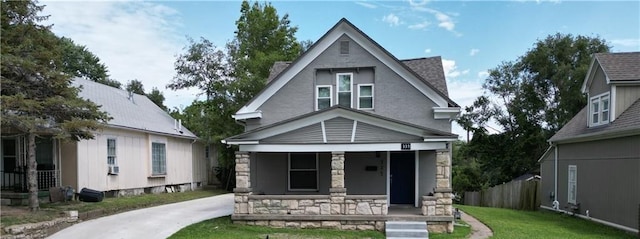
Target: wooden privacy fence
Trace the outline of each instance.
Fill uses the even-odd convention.
[[[540,204],[539,186],[539,182],[534,180],[529,181],[519,180],[495,186],[479,192],[465,192],[464,197],[464,204],[466,205],[490,207],[514,209],[519,210],[537,210]]]

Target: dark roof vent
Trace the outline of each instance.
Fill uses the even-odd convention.
[[[349,41],[340,41],[340,54],[349,54]]]

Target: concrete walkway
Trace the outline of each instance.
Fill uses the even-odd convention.
[[[472,239],[484,239],[493,236],[491,229],[486,226],[486,225],[479,221],[475,218],[461,211],[461,219],[470,225],[472,233],[471,234],[469,238]]]
[[[233,205],[234,199],[233,194],[225,194],[216,196],[160,206],[136,210],[95,219],[76,224],[58,232],[49,237],[53,239],[86,238],[98,239],[101,238],[116,238],[120,239],[129,238],[166,238],[183,228],[189,225],[213,218],[231,215],[233,211]]]

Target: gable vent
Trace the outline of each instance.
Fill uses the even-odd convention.
[[[341,41],[340,44],[340,54],[349,54],[349,41]]]

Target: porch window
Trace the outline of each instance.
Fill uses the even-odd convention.
[[[318,191],[318,153],[289,153],[289,191]]]
[[[331,107],[332,103],[332,86],[330,85],[319,85],[321,86],[317,86],[316,95],[316,110],[320,110]]]
[[[352,86],[351,88],[353,74],[351,73],[338,73],[337,76],[337,104],[346,107],[351,108],[352,100]]]
[[[358,109],[374,109],[373,100],[374,93],[372,84],[361,84],[359,85],[358,86]]]
[[[569,165],[568,172],[568,203],[571,203],[576,204],[577,198],[577,166],[575,165]]]
[[[610,104],[610,100],[609,93],[599,95],[590,98],[590,118],[589,122],[591,126],[596,126],[608,123],[609,121]]]
[[[112,138],[108,139],[107,140],[107,162],[109,166],[115,166],[116,164],[116,139]]]
[[[152,143],[152,175],[165,175],[166,173],[166,145],[163,143],[154,143],[156,142]]]
[[[16,169],[16,154],[16,140],[14,139],[2,139],[2,149],[3,165],[2,171],[7,172],[14,172]]]

